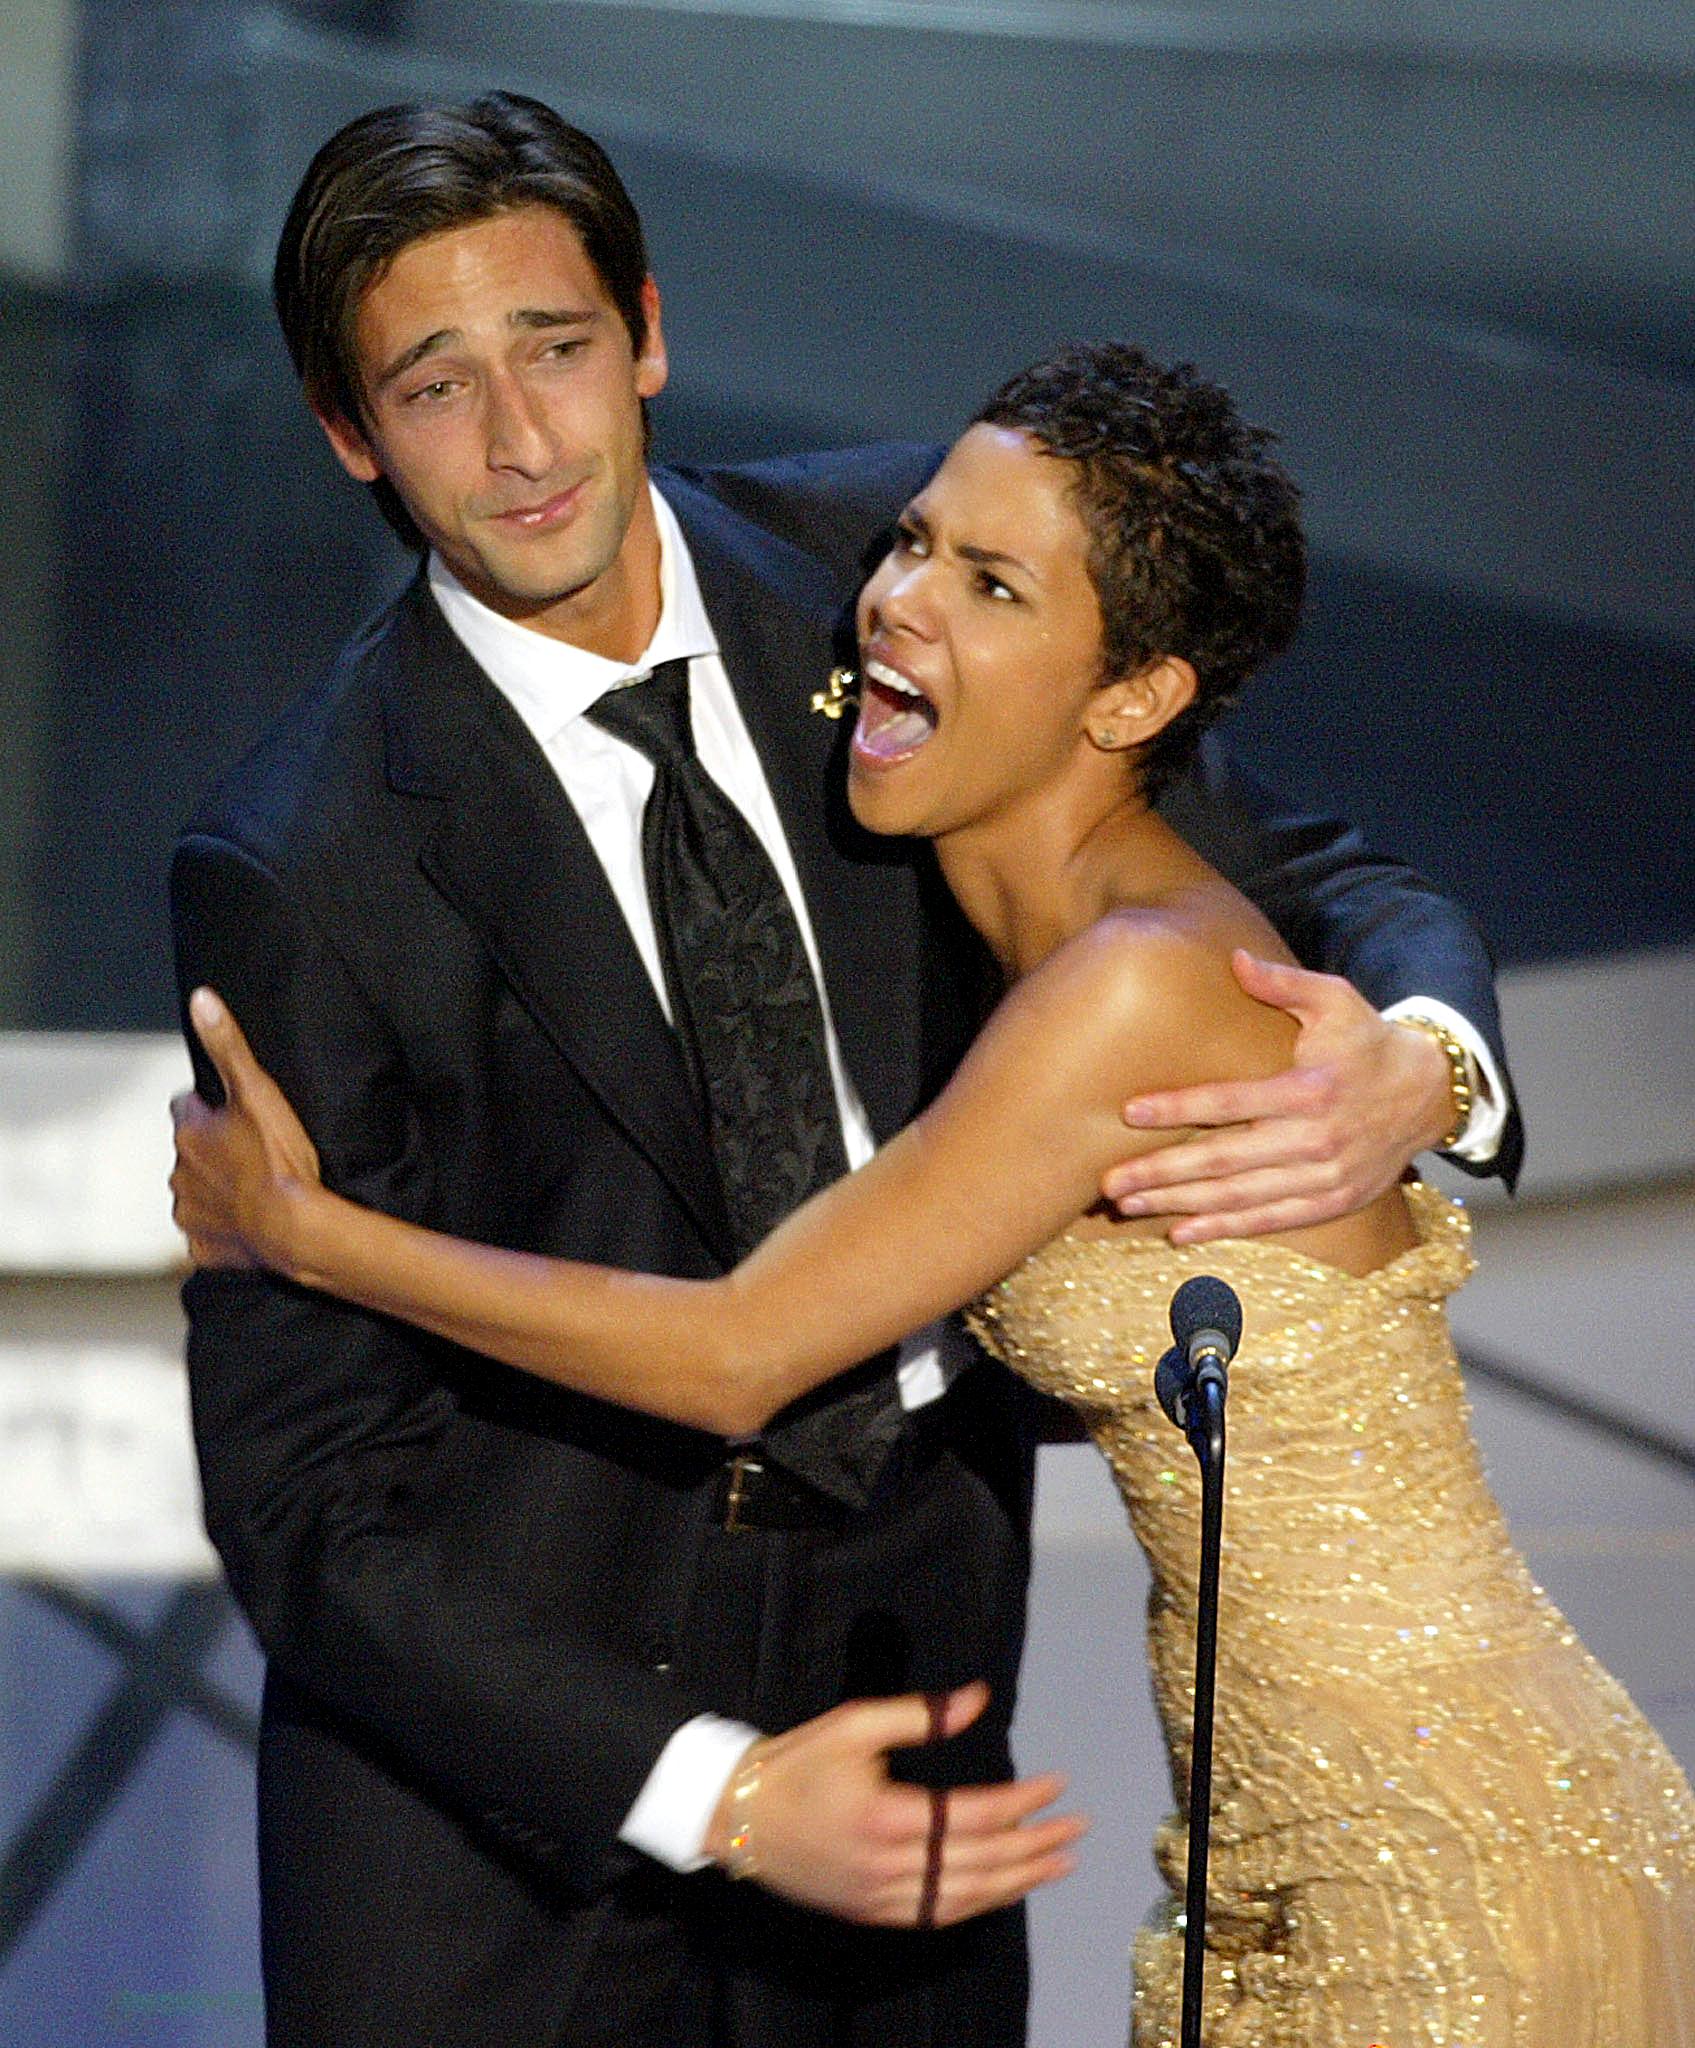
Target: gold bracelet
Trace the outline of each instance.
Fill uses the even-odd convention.
[[[1406,1015],[1394,1021],[1429,1038],[1440,1050],[1448,1062],[1451,1107],[1454,1115],[1451,1126],[1433,1149],[1447,1151],[1462,1137],[1471,1119],[1476,1097],[1476,1087],[1472,1057],[1462,1042],[1451,1029],[1434,1019],[1421,1015]]]
[[[729,1782],[727,1796],[731,1831],[721,1863],[726,1875],[733,1880],[751,1879],[759,1875],[752,1831],[752,1806],[760,1783],[765,1761],[764,1744],[757,1741],[748,1748]]]

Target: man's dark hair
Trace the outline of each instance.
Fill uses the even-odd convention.
[[[273,301],[296,370],[312,408],[362,427],[369,419],[354,346],[360,298],[406,247],[423,238],[536,204],[553,207],[570,222],[639,353],[647,335],[641,293],[649,268],[640,218],[614,166],[597,143],[538,100],[494,91],[463,104],[400,104],[371,111],[344,127],[319,149],[300,184],[282,230],[273,275]],[[379,482],[378,501],[405,538],[418,540],[390,488]]]
[[[1141,760],[1142,787],[1154,797],[1191,761],[1203,731],[1221,715],[1251,671],[1288,645],[1298,624],[1306,576],[1298,489],[1268,453],[1275,436],[1242,420],[1228,394],[1184,364],[1167,369],[1128,343],[1071,345],[1013,376],[981,409],[977,421],[1022,431],[1046,453],[1076,465],[1074,497],[1088,536],[1088,569],[1103,612],[1104,681],[1134,673],[1162,656],[1181,657],[1194,666],[1199,682],[1194,701],[1150,742]]]

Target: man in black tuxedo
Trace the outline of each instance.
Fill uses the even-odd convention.
[[[210,1531],[269,1658],[260,1765],[261,1884],[269,2037],[275,2048],[588,2048],[845,2048],[1022,2040],[1022,1896],[1063,1870],[1072,1824],[1042,1818],[1054,1781],[1014,1782],[1008,1747],[1027,1580],[1032,1418],[1006,1378],[922,1336],[748,1447],[610,1409],[258,1274],[208,1272],[189,1282],[191,1380]],[[585,715],[608,691],[677,664],[700,758],[763,844],[820,988],[823,1050],[849,1161],[900,1125],[950,1067],[973,1025],[977,964],[922,852],[867,840],[847,819],[831,769],[839,728],[812,711],[863,553],[936,459],[900,449],[650,478],[643,409],[666,375],[658,303],[630,202],[599,149],[538,104],[495,94],[466,108],[384,109],[326,144],[296,197],[277,262],[278,309],[309,398],[342,462],[428,552],[417,579],[213,796],[182,839],[172,875],[182,984],[218,987],[313,1130],[328,1181],[362,1200],[470,1238],[684,1276],[721,1272],[737,1249],[731,1197],[692,1073],[640,840],[655,763]],[[1307,959],[1392,1002],[1495,1030],[1487,960],[1459,912],[1331,828],[1285,818],[1216,755],[1172,800],[1186,831],[1269,910]],[[1382,1178],[1448,1125],[1451,1052],[1320,989],[1337,1055],[1265,1103],[1334,1095],[1341,1124],[1369,1092]],[[1308,1204],[1348,1201],[1359,1162],[1326,1164]],[[1255,1129],[1237,1190],[1263,1203],[1267,1137]],[[928,1797],[889,1774],[892,1749],[903,1776],[952,1789],[939,1842]]]

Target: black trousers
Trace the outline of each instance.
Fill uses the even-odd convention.
[[[1023,2048],[1027,1994],[1023,1908],[935,1932],[863,1929],[786,1904],[755,1884],[730,1882],[714,1871],[678,1877],[646,1865],[619,1889],[584,1974],[557,2048]],[[731,1711],[760,1724],[763,1697],[780,1688],[783,1635],[771,1589],[794,1582],[797,1558],[813,1541],[806,1531],[744,1529],[709,1533],[699,1563],[698,1596],[716,1609],[720,1636],[747,1646]],[[901,1630],[867,1615],[849,1637],[844,1692],[852,1698],[927,1688]]]

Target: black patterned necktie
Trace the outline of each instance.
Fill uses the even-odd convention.
[[[821,1002],[797,920],[772,861],[746,819],[704,770],[696,754],[689,708],[688,662],[680,659],[659,664],[648,677],[608,692],[586,712],[591,721],[647,756],[656,772],[641,824],[644,871],[670,1007],[683,1056],[703,1107],[738,1258],[808,1197],[847,1172],[848,1165],[829,1067]],[[764,1446],[786,1468],[845,1503],[861,1505],[901,1424],[897,1390],[887,1364],[880,1362],[786,1412],[765,1435]]]

